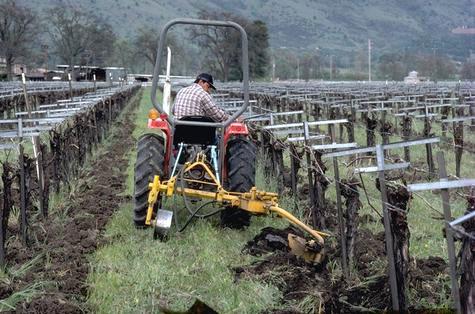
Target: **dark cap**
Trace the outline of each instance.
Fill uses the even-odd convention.
[[[198,75],[195,81],[195,83],[196,83],[201,80],[206,82],[209,83],[211,88],[215,90],[217,90],[216,89],[213,84],[213,79],[212,75],[211,75],[207,73],[202,73]]]

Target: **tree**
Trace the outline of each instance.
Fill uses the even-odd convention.
[[[320,70],[320,60],[318,55],[309,53],[305,53],[302,57],[300,63],[301,73],[301,78],[307,81],[311,79],[313,79],[318,78]]]
[[[447,56],[437,55],[421,54],[416,56],[416,68],[419,73],[423,76],[429,77],[433,80],[453,79],[456,71],[455,67],[453,63]]]
[[[0,2],[0,56],[4,56],[6,63],[7,77],[10,81],[12,78],[12,67],[14,63],[18,58],[27,56],[30,51],[32,44],[37,33],[37,16],[33,11],[25,7],[16,4],[14,0],[7,0]]]
[[[137,56],[144,58],[153,67],[155,64],[157,56],[157,52],[159,37],[160,32],[154,29],[149,26],[143,26],[138,29],[134,41],[135,51]],[[172,50],[174,56],[181,55],[181,50],[176,43],[175,37],[169,34],[167,36],[167,42],[165,43],[165,47],[169,46]],[[162,67],[166,66],[166,62],[162,62]],[[166,56],[166,48],[164,52]]]
[[[204,57],[204,62],[207,66],[206,70],[210,70],[218,77],[224,81],[231,79],[242,80],[241,57],[241,40],[240,33],[232,27],[213,27],[207,26],[205,27],[196,27],[192,28],[192,40],[196,40],[201,49],[201,53]],[[252,78],[258,78],[266,75],[269,64],[268,47],[269,47],[267,26],[261,21],[256,21],[252,22],[242,17],[225,12],[214,11],[201,11],[199,15],[199,19],[214,20],[226,20],[235,22],[239,24],[246,30],[248,37],[250,76]]]
[[[275,68],[275,78],[281,80],[289,79],[293,79],[297,77],[296,72],[297,66],[299,62],[299,58],[297,54],[291,50],[287,49],[279,49],[274,51],[274,55],[276,67]]]
[[[409,71],[403,62],[403,57],[399,54],[395,53],[386,54],[382,55],[379,59],[378,68],[380,77],[387,80],[393,80],[398,81],[402,81]]]
[[[120,39],[115,42],[114,47],[114,51],[111,57],[108,61],[113,64],[117,64],[117,65],[126,69],[131,69],[135,66],[134,61],[134,50],[131,44],[128,40],[124,39]]]
[[[248,35],[249,47],[249,74],[250,78],[261,78],[266,76],[269,66],[269,53],[268,55],[269,44],[268,40],[269,38],[267,26],[263,21],[257,20],[253,22],[242,20],[241,22]],[[236,38],[233,57],[230,64],[230,75],[229,79],[234,80],[238,80],[242,79],[242,69],[241,64],[242,60],[241,55],[241,47],[239,38]]]
[[[71,7],[60,6],[49,10],[48,12],[50,19],[50,27],[49,32],[57,54],[61,60],[69,65],[71,71],[73,66],[79,63],[83,65],[87,63],[95,63],[95,65],[103,65],[112,50],[115,40],[115,36],[111,26],[101,20],[92,13],[84,12]]]

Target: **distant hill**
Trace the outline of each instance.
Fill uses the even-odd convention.
[[[398,51],[421,51],[447,54],[461,60],[468,56],[470,49],[475,51],[475,35],[452,34],[451,29],[464,25],[475,27],[475,0],[428,0],[424,1],[406,0],[250,0],[208,0],[200,1],[178,0],[169,1],[155,0],[19,0],[24,4],[40,10],[52,6],[66,4],[90,9],[110,23],[118,33],[124,36],[131,36],[139,26],[145,24],[154,25],[158,29],[170,19],[180,17],[196,17],[198,11],[202,9],[226,11],[241,15],[249,19],[260,19],[268,24],[272,47],[313,51],[318,47],[321,53],[349,55],[366,48],[368,37],[372,40],[375,54]]]

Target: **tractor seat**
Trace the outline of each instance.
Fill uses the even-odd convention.
[[[176,147],[176,145],[182,142],[188,144],[211,145],[216,144],[216,127],[203,126],[187,125],[176,125],[173,138],[173,143]],[[182,121],[207,122],[216,122],[209,117],[203,116],[186,116],[180,119]]]

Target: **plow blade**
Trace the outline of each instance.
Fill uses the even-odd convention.
[[[163,241],[167,239],[166,238],[171,227],[173,215],[173,213],[174,212],[166,210],[161,209],[157,210],[156,219],[154,229],[154,239],[158,239]]]
[[[298,257],[302,258],[308,263],[317,265],[323,262],[324,256],[324,250],[323,246],[318,243],[317,241],[313,240],[308,241],[303,238],[289,232],[288,237],[288,242],[291,253]]]

